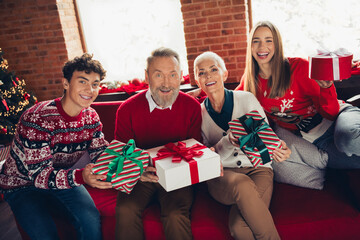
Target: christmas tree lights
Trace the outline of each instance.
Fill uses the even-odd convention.
[[[16,127],[21,115],[25,110],[33,105],[37,100],[35,96],[25,91],[25,80],[21,80],[16,77],[14,73],[8,71],[8,64],[7,60],[3,58],[3,53],[0,47],[0,143],[6,143],[10,142],[12,138],[15,133]]]

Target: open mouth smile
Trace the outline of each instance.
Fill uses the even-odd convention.
[[[213,81],[213,82],[206,83],[205,86],[211,86],[217,83],[215,82],[217,81]]]
[[[268,53],[257,53],[257,54],[260,59],[264,59],[268,57],[267,56],[270,54]]]
[[[90,96],[80,95],[80,97],[86,100],[89,100],[93,98]]]

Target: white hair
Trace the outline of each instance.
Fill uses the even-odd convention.
[[[206,52],[205,52],[196,57],[196,59],[194,61],[194,74],[196,74],[196,66],[202,61],[206,59],[211,59],[215,61],[223,71],[227,71],[224,60],[217,54],[213,52],[209,51],[208,51]]]

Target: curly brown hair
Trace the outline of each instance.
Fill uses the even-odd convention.
[[[106,75],[106,72],[99,61],[91,58],[94,56],[88,53],[84,53],[81,57],[76,57],[72,60],[67,61],[64,65],[62,70],[64,78],[66,78],[69,83],[71,79],[74,71],[84,71],[88,74],[92,72],[98,73],[100,76],[100,80],[104,79]]]

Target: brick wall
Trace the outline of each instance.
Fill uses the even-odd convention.
[[[8,59],[10,70],[14,71],[18,77],[26,80],[28,90],[33,91],[39,100],[53,99],[62,95],[62,75],[61,70],[64,62],[83,53],[83,47],[81,43],[75,12],[73,0],[0,0],[0,47],[5,53],[4,57]],[[225,59],[229,73],[229,82],[239,82],[245,66],[246,41],[248,29],[247,0],[181,0],[184,23],[184,27],[187,51],[192,84],[195,85],[193,78],[193,62],[196,56],[205,51],[210,50],[215,52]]]
[[[244,70],[245,66],[246,44],[249,25],[248,20],[248,0],[222,0],[218,1],[210,0],[181,0],[184,23],[184,28],[188,59],[190,78],[193,85],[195,84],[193,74],[193,63],[196,56],[205,51],[213,51],[220,55],[225,61],[229,73],[228,82],[239,82]]]
[[[14,71],[17,76],[26,80],[28,90],[33,91],[39,100],[46,100],[61,96],[63,90],[62,85],[62,75],[61,70],[64,62],[69,58],[82,53],[82,48],[77,28],[77,24],[75,16],[73,1],[69,0],[11,0],[13,1],[0,0],[0,47],[5,53],[4,57],[8,60],[10,70]]]

